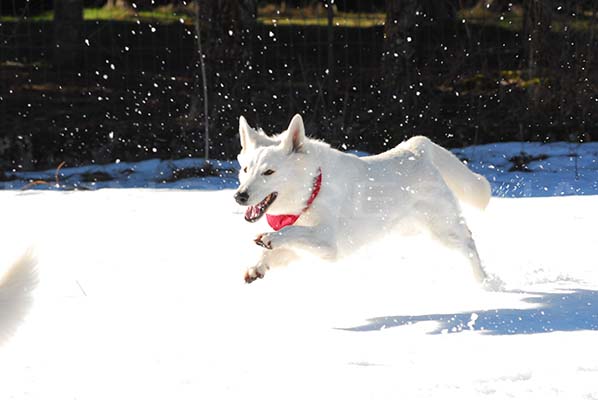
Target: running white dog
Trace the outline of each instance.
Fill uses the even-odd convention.
[[[0,345],[12,335],[29,310],[32,301],[31,292],[37,282],[37,276],[35,267],[36,263],[34,257],[29,253],[27,253],[11,266],[0,278]]]
[[[472,172],[450,152],[421,136],[411,138],[391,150],[375,156],[359,157],[332,149],[329,145],[306,137],[301,115],[296,115],[285,132],[272,137],[250,127],[244,117],[240,117],[240,135],[242,150],[238,157],[241,168],[239,176],[240,185],[234,197],[239,204],[248,206],[245,216],[246,221],[254,222],[266,214],[269,224],[276,231],[260,234],[254,242],[265,248],[257,264],[246,271],[245,281],[249,283],[263,276],[268,269],[286,264],[298,256],[298,252],[306,250],[326,259],[336,259],[407,222],[426,229],[441,243],[460,252],[470,265],[475,278],[482,283],[486,278],[471,233],[464,221],[457,198],[483,210],[489,201],[491,192],[489,183],[485,178]]]

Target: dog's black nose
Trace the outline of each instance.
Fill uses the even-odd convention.
[[[246,192],[236,192],[234,196],[235,200],[241,205],[242,205],[246,204],[249,198],[249,194]]]

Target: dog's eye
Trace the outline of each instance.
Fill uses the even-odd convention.
[[[275,171],[270,169],[266,170],[263,174],[263,175],[268,176],[274,174]]]
[[[246,173],[247,173],[247,166],[246,166],[243,168],[243,172]]]

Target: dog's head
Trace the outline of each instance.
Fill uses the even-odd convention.
[[[243,116],[239,119],[239,132],[242,149],[237,158],[240,164],[239,180],[240,184],[238,189],[234,196],[236,201],[242,205],[248,206],[245,216],[246,221],[255,222],[268,211],[273,214],[299,214],[304,207],[310,194],[316,168],[310,168],[309,152],[305,149],[306,139],[303,121],[300,115],[295,115],[292,119],[287,130],[276,136],[269,137],[262,131],[251,128]]]

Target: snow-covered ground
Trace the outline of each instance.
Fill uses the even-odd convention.
[[[485,268],[506,283],[504,292],[480,290],[458,258],[425,237],[390,237],[341,262],[327,263],[309,259],[269,273],[265,278],[247,286],[243,281],[243,270],[251,265],[260,250],[251,240],[256,234],[267,229],[263,221],[250,225],[243,220],[243,210],[232,201],[233,190],[186,190],[132,189],[85,191],[1,191],[0,266],[4,266],[32,245],[38,254],[40,279],[33,310],[14,338],[0,349],[0,399],[365,399],[454,399],[598,399],[598,235],[598,196],[557,196],[553,194],[596,193],[598,146],[579,145],[577,175],[567,154],[529,163],[532,172],[508,171],[510,154],[502,158],[500,144],[462,150],[461,156],[492,180],[496,196],[484,213],[466,210]]]
[[[504,197],[534,197],[541,196],[598,194],[598,142],[580,144],[559,142],[550,144],[515,142],[473,146],[452,150],[463,160],[467,161],[472,169],[486,176],[493,183],[494,195]],[[119,162],[103,165],[90,165],[72,168],[65,167],[58,170],[52,169],[45,171],[0,171],[0,189],[19,190],[29,186],[35,189],[91,190],[103,188],[201,189],[214,190],[236,187],[238,166],[237,161],[212,161],[207,170],[203,159],[188,158],[177,160],[161,160],[155,159],[138,162]],[[42,181],[47,183],[31,186],[31,181]]]

